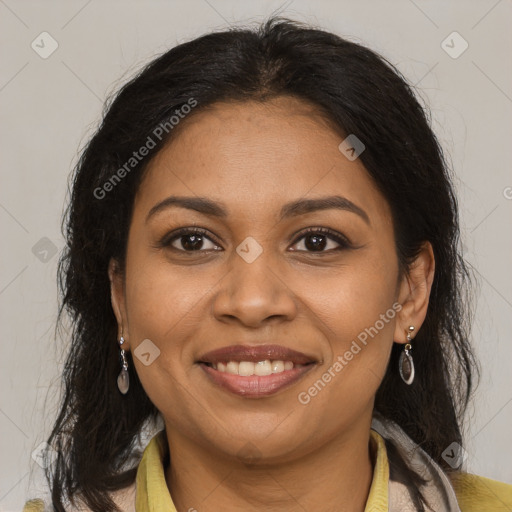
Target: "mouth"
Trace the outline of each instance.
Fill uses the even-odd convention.
[[[197,362],[208,377],[212,383],[229,392],[248,398],[260,398],[271,395],[295,383],[316,366],[318,362],[315,358],[279,345],[249,346],[236,345],[219,349],[203,355]]]

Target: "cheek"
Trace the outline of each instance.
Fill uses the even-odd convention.
[[[184,381],[187,377],[185,373],[188,366],[186,362],[192,357],[187,351],[191,334],[188,330],[194,325],[199,325],[199,315],[197,309],[205,295],[205,287],[200,287],[181,273],[170,270],[170,265],[161,258],[144,252],[133,245],[126,267],[126,291],[127,319],[130,347],[135,368],[145,390],[153,403],[161,410],[161,405],[180,401],[179,383]]]
[[[302,287],[303,291],[324,328],[326,335],[330,340],[333,351],[344,352],[351,341],[377,324],[377,328],[379,337],[388,338],[392,335],[395,311],[392,307],[395,300],[396,286],[398,274],[398,264],[390,253],[384,250],[378,251],[369,249],[354,255],[347,263],[338,269],[331,268],[325,275],[304,276]],[[375,337],[378,335],[371,329]],[[386,315],[382,321],[381,315]]]
[[[384,375],[393,341],[393,336],[397,313],[402,307],[395,301],[396,281],[398,274],[398,264],[388,252],[374,253],[370,252],[331,277],[318,283],[320,291],[310,296],[316,303],[316,309],[326,337],[329,341],[329,357],[314,378],[307,379],[301,389],[303,393],[299,401],[314,404],[315,417],[336,430],[337,420],[332,414],[332,407],[341,407],[344,417],[359,417],[361,411],[368,407],[379,386]]]
[[[185,421],[176,411],[188,411],[187,399],[193,403],[188,393],[186,383],[190,377],[187,373],[191,356],[187,351],[191,325],[198,325],[199,319],[195,313],[194,306],[197,302],[191,286],[183,287],[183,276],[178,276],[148,258],[144,263],[142,259],[137,262],[134,257],[134,264],[131,269],[127,266],[126,287],[127,312],[133,364],[143,388],[151,401],[166,419],[172,418],[172,424],[178,425]]]
[[[181,338],[180,333],[191,322],[197,322],[199,318],[199,311],[203,302],[209,298],[207,292],[210,288],[204,279],[204,274],[192,271],[192,267],[187,267],[180,269],[171,266],[162,255],[147,255],[141,251],[133,251],[131,261],[127,263],[126,288],[127,314],[131,340],[138,344],[143,338],[150,338],[158,345],[162,345],[162,349],[178,348]]]

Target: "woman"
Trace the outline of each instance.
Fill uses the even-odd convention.
[[[508,510],[512,505],[512,487],[462,472],[462,420],[474,383],[474,360],[469,343],[469,273],[460,252],[457,204],[446,163],[425,114],[405,80],[392,65],[368,49],[332,34],[274,17],[254,31],[241,29],[209,34],[174,48],[151,63],[117,95],[77,166],[67,221],[67,250],[59,266],[63,303],[75,323],[65,374],[65,396],[49,442],[54,456],[47,470],[53,509],[165,511],[250,511]],[[142,432],[161,418],[163,426],[141,454],[136,450]],[[44,510],[41,502],[28,502],[24,510]]]

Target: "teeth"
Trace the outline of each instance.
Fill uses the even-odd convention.
[[[252,362],[246,362],[244,361],[239,363],[238,374],[242,376],[250,376],[255,374],[255,364]]]
[[[276,361],[272,361],[271,365],[272,373],[279,373],[285,370],[284,362],[279,360],[274,360]]]
[[[301,364],[295,364],[291,361],[273,360],[264,360],[256,363],[245,361],[238,362],[234,361],[230,361],[226,363],[221,362],[217,363],[212,363],[213,368],[219,371],[242,376],[250,376],[254,375],[261,376],[266,376],[275,373],[281,373],[285,371],[305,366]]]
[[[264,376],[269,375],[273,373],[272,365],[270,360],[264,360],[266,361],[261,361],[254,364],[254,374],[258,376]]]
[[[226,372],[229,373],[238,375],[239,373],[239,363],[237,362],[228,362],[227,365]]]

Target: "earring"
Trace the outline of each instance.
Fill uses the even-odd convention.
[[[128,363],[125,355],[125,351],[122,346],[125,341],[122,335],[119,341],[119,345],[121,348],[120,355],[121,364],[122,368],[118,376],[117,381],[117,385],[120,391],[124,396],[128,392],[129,386],[129,382]]]
[[[404,382],[408,385],[412,384],[415,376],[415,370],[412,356],[411,356],[410,352],[412,348],[410,342],[412,341],[411,334],[414,330],[414,326],[410,326],[407,335],[407,342],[405,345],[404,350],[401,354],[399,360],[399,372],[401,377]]]

